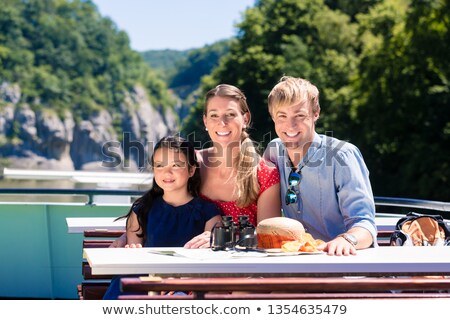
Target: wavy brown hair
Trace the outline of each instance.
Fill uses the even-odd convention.
[[[319,89],[309,81],[305,79],[288,76],[283,76],[271,91],[268,97],[268,105],[269,113],[273,116],[274,111],[280,107],[284,106],[288,106],[301,103],[308,103],[313,113],[313,114],[320,111],[319,96]]]
[[[236,192],[238,196],[236,203],[237,206],[242,208],[249,205],[257,200],[260,188],[257,176],[257,169],[261,159],[261,157],[257,151],[254,143],[250,138],[248,133],[243,128],[240,138],[240,151],[238,161],[234,163],[234,167],[237,173],[236,180]],[[237,87],[227,84],[220,84],[206,93],[204,107],[204,114],[206,117],[209,100],[216,96],[229,98],[234,100],[239,103],[241,115],[248,113],[249,118],[249,122],[246,127],[249,127],[251,119],[251,113],[247,103],[246,98],[242,91]]]

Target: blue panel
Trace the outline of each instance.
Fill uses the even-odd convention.
[[[54,204],[27,204],[0,204],[0,236],[2,263],[0,263],[0,297],[28,298],[67,299],[77,299],[77,286],[82,280],[81,268],[82,262],[82,234],[69,234],[67,230],[66,217],[117,217],[127,212],[129,206],[102,206]]]
[[[49,256],[48,233],[46,212],[44,206],[26,205],[0,205],[0,242],[2,245],[2,262],[0,265],[0,296],[7,297],[12,295],[16,297],[24,297],[49,298],[53,297],[51,281],[51,269]]]

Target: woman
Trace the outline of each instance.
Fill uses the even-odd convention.
[[[237,223],[239,215],[249,215],[249,222],[254,225],[267,218],[276,217],[281,215],[279,172],[274,166],[269,167],[257,152],[253,143],[246,132],[251,120],[251,114],[244,95],[236,86],[221,84],[206,93],[203,120],[206,129],[213,143],[211,148],[200,150],[197,155],[200,166],[201,181],[200,196],[205,199],[214,202],[222,211],[226,215],[232,216],[235,223]],[[205,232],[188,242],[185,247],[190,248],[209,247],[210,232]]]
[[[245,95],[237,87],[226,84],[221,84],[206,93],[203,119],[204,125],[214,145],[210,148],[201,150],[197,152],[201,178],[200,197],[215,203],[222,211],[224,215],[232,216],[235,223],[239,215],[249,215],[249,222],[256,226],[261,220],[281,216],[280,188],[278,168],[272,166],[268,166],[258,153],[246,131],[250,124],[251,114],[247,104]],[[210,232],[206,231],[185,244],[185,248],[205,248],[210,246]],[[115,241],[112,247],[123,247],[126,243],[126,236],[122,237]]]

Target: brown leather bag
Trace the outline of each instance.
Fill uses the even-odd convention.
[[[419,246],[439,246],[448,245],[450,238],[450,230],[441,215],[428,215],[411,212],[397,222],[396,229],[391,237],[391,245],[396,246],[410,245]]]

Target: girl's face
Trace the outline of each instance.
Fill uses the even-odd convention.
[[[226,97],[215,96],[208,101],[206,114],[203,118],[204,124],[212,141],[220,144],[224,146],[234,142],[240,142],[242,130],[248,124],[249,118],[249,113],[242,114],[239,104],[236,100]]]
[[[163,147],[156,150],[153,156],[153,167],[155,182],[163,189],[165,193],[179,191],[187,191],[188,179],[194,174],[196,167],[189,167],[185,154],[183,152],[169,148]]]

